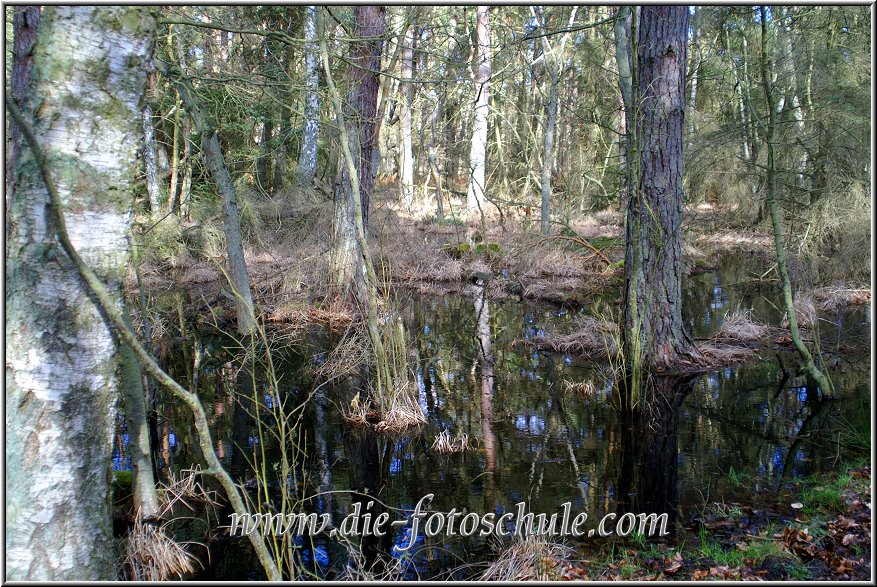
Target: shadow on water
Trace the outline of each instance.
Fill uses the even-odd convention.
[[[546,332],[569,330],[576,312],[553,307],[448,296],[440,298],[403,295],[399,302],[409,330],[420,405],[429,422],[412,435],[394,437],[352,428],[342,420],[339,407],[349,404],[358,384],[339,385],[311,397],[304,421],[307,449],[308,495],[320,494],[307,502],[314,512],[329,513],[336,527],[358,502],[363,509],[374,498],[375,515],[388,505],[392,520],[403,518],[424,494],[435,494],[430,510],[505,514],[524,501],[530,511],[552,514],[569,501],[573,512],[587,512],[594,525],[606,513],[668,513],[674,541],[692,529],[698,511],[711,502],[761,503],[784,512],[780,489],[792,479],[831,469],[850,453],[845,438],[851,429],[868,429],[870,361],[869,314],[850,312],[823,329],[823,349],[838,391],[836,400],[821,400],[814,384],[796,371],[791,353],[780,364],[772,351],[743,365],[711,372],[684,382],[660,382],[650,409],[634,418],[611,407],[616,384],[608,367],[561,354],[542,353],[521,342]],[[685,296],[685,317],[697,337],[713,336],[728,310],[751,307],[757,319],[776,324],[781,320],[774,293],[755,280],[756,272],[738,264],[723,264],[720,270],[691,278]],[[493,539],[418,535],[416,545],[404,554],[393,546],[405,546],[411,538],[409,525],[363,541],[360,547],[368,566],[381,556],[400,560],[408,578],[467,578],[480,570],[464,563],[489,560]],[[240,414],[241,405],[230,400],[234,379],[227,372],[221,340],[205,341],[206,357],[201,368],[199,391],[213,421],[219,453],[229,467],[259,442],[252,420]],[[159,425],[161,466],[182,466],[198,461],[191,448],[191,426],[178,408],[168,403]],[[305,400],[314,387],[309,368],[325,354],[327,343],[312,340],[283,359],[280,393],[291,395],[293,405]],[[352,560],[348,550],[322,536],[305,547],[303,558],[319,576],[335,577]],[[434,437],[446,428],[451,435],[465,433],[478,450],[443,456],[431,450]],[[239,556],[232,571],[215,571],[214,577],[243,577]],[[569,539],[585,549],[599,546],[605,538]],[[186,369],[178,365],[176,375],[186,379]]]

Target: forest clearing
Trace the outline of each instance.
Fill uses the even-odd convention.
[[[31,6],[5,6],[6,580],[873,580],[871,537],[872,293],[871,6],[463,6]]]

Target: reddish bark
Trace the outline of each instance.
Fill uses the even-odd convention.
[[[687,6],[642,6],[638,31],[637,86],[639,96],[636,120],[639,166],[639,180],[628,208],[628,256],[626,260],[627,296],[625,307],[625,326],[628,333],[638,331],[644,365],[658,371],[677,367],[686,360],[699,360],[700,354],[684,331],[681,298],[681,227],[683,196],[683,139],[685,104],[685,76],[689,14]]]
[[[25,99],[29,85],[33,59],[33,51],[37,36],[40,20],[40,6],[15,6],[13,14],[13,60],[11,76],[11,96],[20,110],[24,111],[23,103]],[[10,118],[9,127],[10,139],[6,159],[6,182],[7,218],[9,218],[8,210],[9,202],[14,188],[15,172],[15,167],[22,140],[21,132],[14,120]]]
[[[358,122],[361,148],[358,169],[360,184],[360,196],[363,213],[363,225],[368,226],[369,202],[374,188],[376,170],[373,161],[378,142],[380,123],[377,117],[377,103],[380,80],[379,76],[385,29],[385,8],[381,6],[357,5],[354,12],[354,29],[353,36],[360,39],[352,45],[350,52],[351,65],[348,76],[350,85],[352,89],[351,104]]]

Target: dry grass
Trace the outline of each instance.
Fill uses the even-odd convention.
[[[597,392],[597,388],[591,380],[574,382],[564,379],[561,384],[561,387],[564,393],[571,394],[580,395],[587,398],[592,396]]]
[[[706,361],[704,367],[709,368],[716,368],[738,364],[746,361],[753,357],[756,353],[753,349],[743,346],[731,344],[719,344],[709,343],[697,346]]]
[[[440,454],[457,454],[466,452],[475,449],[470,443],[468,434],[459,432],[452,437],[446,428],[436,436],[431,448],[434,451]]]
[[[179,580],[191,575],[196,571],[196,565],[203,568],[200,560],[186,549],[187,545],[195,544],[204,546],[196,542],[177,542],[168,530],[168,525],[174,522],[174,511],[181,511],[186,518],[196,511],[213,511],[218,505],[216,492],[207,490],[202,484],[200,467],[180,471],[179,477],[170,470],[168,483],[160,483],[158,491],[160,506],[156,521],[144,521],[139,512],[135,516],[132,527],[125,537],[123,545],[123,557],[120,564],[120,572],[122,580],[147,581]]]
[[[867,286],[843,283],[837,283],[830,286],[818,289],[813,292],[814,297],[817,302],[820,310],[827,313],[837,313],[852,308],[850,307],[868,305],[871,303],[871,289]]]
[[[488,581],[520,581],[533,580],[544,581],[561,579],[564,564],[569,558],[572,552],[570,548],[562,544],[550,542],[546,537],[539,535],[531,535],[524,537],[516,537],[511,545],[501,551],[496,559],[482,574],[478,579]]]
[[[427,420],[411,389],[405,389],[399,388],[391,396],[380,401],[374,401],[361,398],[358,392],[350,403],[349,408],[345,408],[342,414],[343,419],[350,424],[360,427],[371,427],[378,432],[392,434],[404,433],[415,427],[425,424]]]
[[[138,516],[125,539],[124,554],[121,564],[121,579],[131,581],[151,581],[182,580],[196,571],[196,565],[201,566],[200,561],[185,549],[185,543],[179,543],[166,533],[163,527],[143,522]]]
[[[419,426],[426,423],[426,418],[416,398],[413,386],[409,384],[406,388],[396,390],[393,396],[383,401],[381,420],[375,426],[376,431],[390,433],[402,433],[413,427]]]
[[[725,315],[723,322],[719,330],[715,336],[715,340],[746,342],[754,342],[763,340],[767,338],[771,335],[771,328],[767,325],[753,320],[751,310],[739,310]]]
[[[815,325],[818,318],[814,293],[809,291],[798,296],[794,301],[793,307],[798,326],[802,328],[809,328]],[[788,314],[786,314],[781,323],[782,328],[789,328]]]
[[[595,358],[599,357],[614,356],[617,351],[615,342],[618,335],[618,325],[612,322],[603,321],[591,316],[585,316],[580,318],[573,333],[564,335],[556,334],[533,338],[531,342],[539,348],[559,352],[576,354]]]

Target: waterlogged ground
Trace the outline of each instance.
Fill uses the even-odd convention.
[[[308,451],[297,491],[322,496],[307,503],[309,510],[328,514],[338,526],[356,502],[375,498],[390,508],[391,519],[402,518],[424,494],[434,494],[433,509],[502,514],[524,501],[532,512],[554,513],[567,501],[574,513],[587,512],[591,529],[604,514],[627,511],[669,513],[672,544],[693,535],[718,504],[744,506],[743,526],[796,515],[784,491],[795,479],[836,468],[869,425],[869,314],[858,310],[821,322],[822,349],[837,387],[837,399],[822,401],[813,383],[795,373],[795,356],[778,347],[741,366],[713,371],[697,378],[674,408],[661,409],[649,420],[626,422],[613,407],[613,381],[610,368],[565,355],[539,352],[525,341],[548,332],[568,332],[578,311],[607,313],[617,309],[610,295],[579,311],[515,302],[488,302],[495,369],[493,390],[483,388],[480,376],[475,300],[463,296],[427,297],[402,295],[398,301],[408,332],[419,403],[429,422],[412,435],[392,437],[352,427],[341,418],[356,391],[348,386],[325,387],[325,393],[310,397],[303,423]],[[775,293],[759,279],[758,267],[725,263],[720,268],[689,278],[684,300],[686,320],[694,337],[705,339],[716,333],[727,311],[751,308],[756,319],[777,325],[781,318]],[[404,557],[392,547],[410,542],[410,528],[402,528],[363,545],[368,558],[377,553],[401,558],[408,578],[465,578],[483,571],[497,540],[421,537]],[[207,341],[198,386],[213,420],[219,454],[229,467],[236,467],[234,440],[246,438],[249,451],[262,447],[252,419],[235,417],[236,406],[228,391],[228,379],[218,367],[227,357],[218,338]],[[325,359],[325,343],[317,336],[278,359],[282,378],[278,397],[265,396],[266,405],[281,399],[295,405],[309,396],[314,384],[308,373]],[[178,468],[197,461],[187,420],[168,408],[161,426],[162,459]],[[303,557],[318,576],[335,577],[348,562],[348,553],[337,542],[319,537],[303,545]],[[259,568],[239,543],[215,555],[209,576],[232,579],[259,578]],[[434,438],[444,430],[456,437],[466,436],[473,450],[444,456],[432,450]],[[580,553],[598,548],[606,538],[567,539]],[[191,381],[180,359],[176,376]],[[277,448],[263,438],[269,459]],[[785,377],[776,352],[792,376]]]

